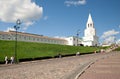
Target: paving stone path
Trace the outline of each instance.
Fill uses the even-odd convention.
[[[68,57],[52,59],[44,60],[35,61],[29,62],[25,62],[17,64],[11,65],[0,65],[0,79],[69,79],[76,76],[77,74],[79,74],[74,72],[78,72],[81,67],[85,64],[91,61],[99,59],[109,57],[107,56],[111,56],[115,54],[115,52],[111,52],[113,53],[101,53],[85,55],[77,56]],[[117,64],[116,67],[118,66]],[[107,71],[106,72],[107,74]]]
[[[85,71],[78,79],[120,79],[120,52],[118,53],[117,54],[107,58],[100,60],[96,62],[92,65],[86,70]]]

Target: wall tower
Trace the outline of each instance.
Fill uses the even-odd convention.
[[[89,13],[88,19],[86,25],[86,29],[84,31],[84,35],[82,44],[85,46],[98,46],[99,44],[97,34],[96,36],[96,31],[94,27],[94,22],[93,22],[91,14]]]

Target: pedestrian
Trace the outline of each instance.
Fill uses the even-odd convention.
[[[79,56],[80,54],[80,52],[78,52],[77,51],[76,56]]]
[[[104,53],[104,49],[101,49],[101,53]]]
[[[96,55],[96,50],[94,52]]]
[[[5,56],[5,64],[8,64],[8,58],[9,57]]]
[[[60,53],[58,54],[59,58],[62,58],[62,55]]]
[[[11,64],[15,63],[14,62],[14,57],[12,55],[10,59],[11,60]]]

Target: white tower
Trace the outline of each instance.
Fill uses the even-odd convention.
[[[88,20],[86,24],[86,28],[84,32],[83,43],[81,43],[85,46],[98,46],[99,42],[98,43],[98,38],[96,34],[96,30],[95,30],[93,21],[90,13],[89,12]]]

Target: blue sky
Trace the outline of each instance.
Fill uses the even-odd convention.
[[[86,23],[88,18],[89,12],[91,13],[94,23],[96,30],[98,38],[99,36],[100,41],[102,41],[106,39],[108,40],[108,36],[109,37],[114,37],[110,39],[109,40],[112,40],[116,38],[114,38],[115,36],[118,40],[120,37],[119,33],[120,29],[120,9],[119,11],[120,4],[120,0],[28,0],[28,2],[24,0],[21,0],[20,0],[19,5],[21,1],[23,1],[24,3],[25,4],[30,3],[27,5],[23,5],[23,7],[26,6],[34,6],[34,9],[22,10],[21,14],[23,15],[27,14],[26,16],[28,16],[26,21],[26,19],[24,15],[23,17],[25,18],[19,18],[21,19],[23,23],[19,31],[23,31],[25,32],[43,35],[52,37],[56,36],[60,37],[75,36],[78,29],[80,29],[80,37],[83,37],[85,28],[86,28]],[[12,22],[12,20],[5,19],[7,16],[7,19],[10,15],[12,19],[12,12],[16,13],[14,12],[17,12],[12,9],[13,7],[6,9],[6,6],[4,10],[4,8],[1,10],[3,13],[4,14],[0,13],[0,31],[5,31],[5,30],[13,28],[13,27],[15,24],[15,18]],[[6,0],[4,1],[0,1],[0,4],[4,5],[11,4],[10,6],[14,4],[15,3],[4,2],[10,0]],[[18,7],[20,6],[18,5],[13,5]],[[4,17],[1,15],[6,14]],[[24,11],[28,11],[26,12],[24,14]],[[30,16],[34,15],[33,16],[33,17]],[[15,1],[17,0],[12,0]],[[7,10],[9,11],[4,11]],[[18,3],[17,1],[16,3]],[[17,19],[17,16],[16,17]],[[102,37],[104,38],[101,38]]]

